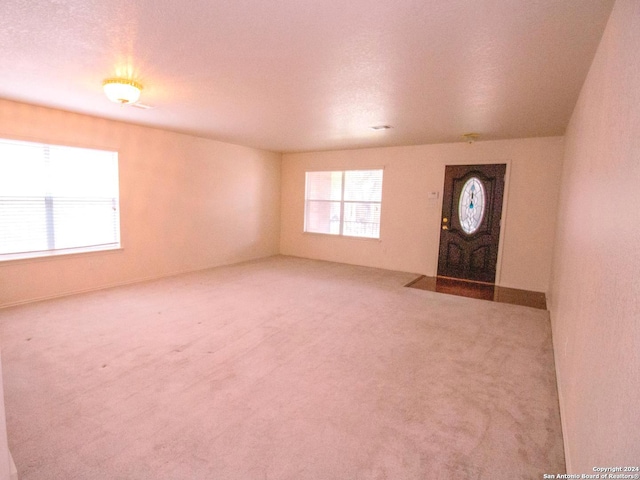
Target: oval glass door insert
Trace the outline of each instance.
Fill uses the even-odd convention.
[[[481,224],[484,215],[485,207],[485,190],[481,181],[476,177],[471,177],[464,185],[460,195],[458,213],[461,226],[464,232],[470,235],[477,231]]]

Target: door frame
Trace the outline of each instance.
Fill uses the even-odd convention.
[[[499,238],[496,265],[496,274],[494,284],[500,286],[502,275],[502,264],[504,245],[504,241],[507,231],[508,205],[508,201],[510,189],[510,179],[512,163],[512,159],[475,159],[473,160],[462,158],[457,162],[453,162],[449,161],[441,165],[440,180],[439,201],[437,204],[438,209],[433,228],[438,230],[437,240],[434,245],[434,265],[431,277],[437,277],[438,268],[441,227],[441,220],[445,179],[446,166],[477,165],[506,164],[502,209],[501,229]]]

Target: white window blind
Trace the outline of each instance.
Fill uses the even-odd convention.
[[[306,172],[305,215],[305,232],[372,238],[380,238],[380,220],[382,193],[383,170],[357,170]]]
[[[118,160],[116,152],[6,140],[0,139],[0,260],[88,250],[117,249],[120,245],[118,178]]]

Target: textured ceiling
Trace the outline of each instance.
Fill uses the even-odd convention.
[[[612,0],[270,0],[3,0],[0,4],[0,97],[177,131],[283,152],[454,142],[465,132],[479,132],[482,140],[563,134],[611,9]],[[144,85],[141,101],[156,108],[145,110],[111,104],[102,93],[102,80],[117,75],[128,75]],[[375,131],[369,127],[385,123],[394,128]]]

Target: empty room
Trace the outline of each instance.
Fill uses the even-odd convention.
[[[0,12],[0,480],[481,479],[640,478],[640,223],[638,214],[640,169],[640,2],[636,0],[320,1],[4,0]]]

